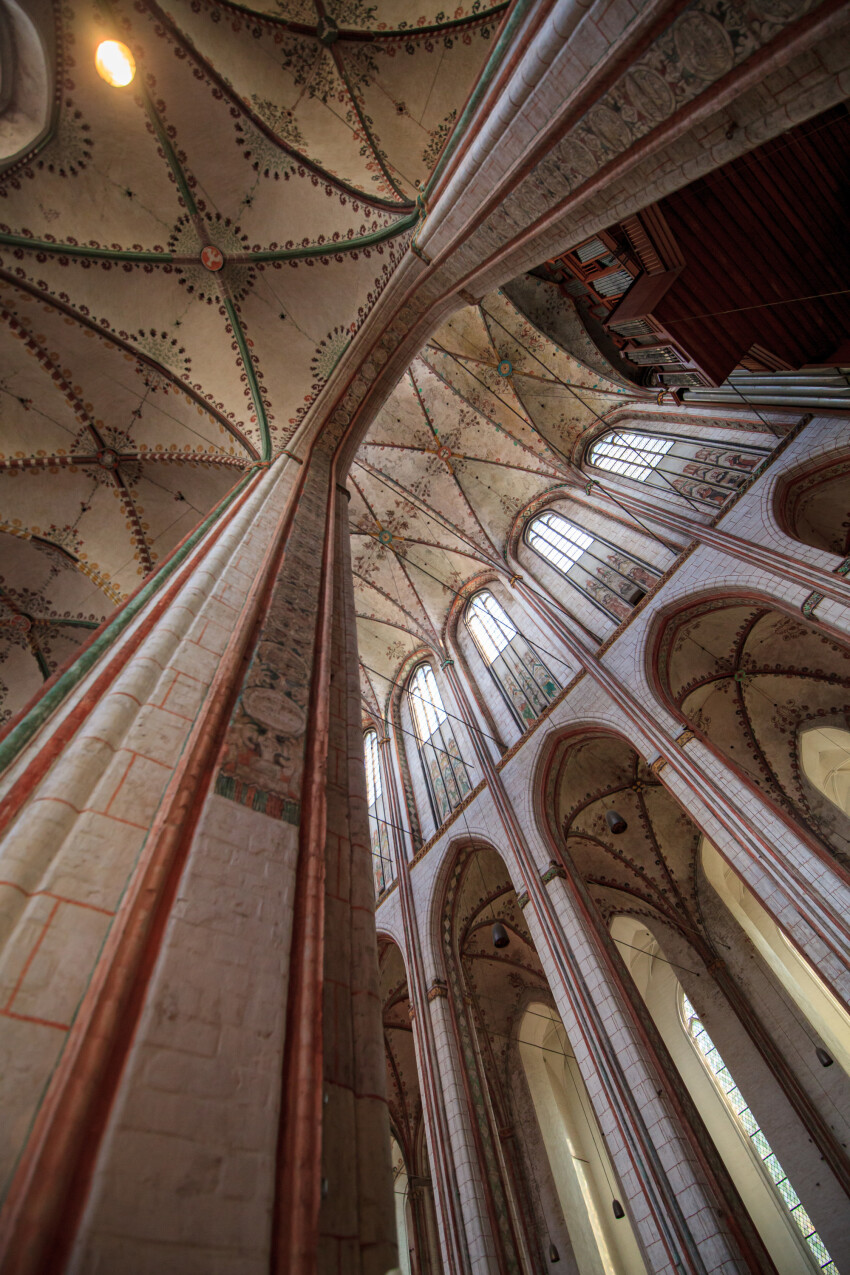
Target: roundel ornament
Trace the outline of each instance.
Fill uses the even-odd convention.
[[[100,467],[105,470],[111,471],[117,468],[119,461],[118,453],[112,448],[107,447],[98,451],[97,456],[97,461]]]
[[[377,538],[382,545],[390,545],[394,538],[392,534],[388,529],[382,528],[379,532]]]
[[[216,272],[220,271],[225,263],[224,255],[220,248],[212,244],[208,244],[203,247],[200,255],[203,266],[210,272]]]
[[[497,368],[498,373],[501,377],[506,378],[510,377],[512,373],[512,362],[506,358],[500,361]]]

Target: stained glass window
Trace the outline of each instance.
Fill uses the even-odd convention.
[[[465,618],[470,633],[521,727],[525,729],[555,697],[560,689],[559,684],[535,650],[518,631],[505,611],[490,591],[484,590],[475,595],[466,609]]]
[[[639,560],[553,511],[547,511],[530,521],[525,534],[527,543],[566,577],[600,609],[617,622],[628,617],[632,608],[655,582],[660,574],[655,568]]]
[[[708,442],[692,438],[617,431],[606,434],[591,445],[588,460],[593,466],[684,497],[689,502],[714,508],[722,506],[732,493],[753,473],[767,453],[767,449],[714,440]]]
[[[419,746],[420,756],[433,806],[436,823],[439,827],[471,789],[468,773],[455,740],[433,671],[429,664],[423,663],[417,667],[410,680],[408,694]]]
[[[376,730],[368,730],[364,736],[364,755],[366,772],[368,813],[376,895],[380,895],[393,881],[394,874],[380,765],[378,737]]]
[[[701,1022],[694,1008],[683,992],[682,997],[682,1014],[686,1029],[716,1085],[750,1143],[774,1189],[793,1219],[817,1269],[828,1275],[838,1275],[837,1268],[788,1178],[722,1058]]]

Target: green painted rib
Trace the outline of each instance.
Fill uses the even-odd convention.
[[[93,621],[77,619],[54,617],[48,617],[44,622],[49,624],[70,627],[78,627],[90,629],[96,629],[100,627],[101,621]]]
[[[420,213],[413,212],[374,232],[355,238],[321,244],[312,244],[292,249],[270,249],[236,255],[235,260],[251,262],[282,261],[323,257],[370,247],[402,234],[416,224]],[[54,243],[25,236],[0,232],[0,245],[32,251],[87,258],[142,263],[179,264],[190,259],[163,252],[107,249],[63,243]]]
[[[257,422],[262,441],[261,462],[265,463],[271,461],[271,440],[269,427],[261,392],[248,345],[234,305],[230,298],[224,297],[224,306],[232,327],[244,368],[257,417]]]
[[[189,213],[194,219],[198,214],[198,209],[185,175],[157,112],[147,92],[143,90],[145,105],[147,113],[158,140],[163,149],[167,161],[175,178],[176,183]]]
[[[481,101],[507,49],[517,30],[532,8],[534,0],[516,0],[516,4],[507,21],[476,84],[469,101],[464,109],[434,170],[428,180],[423,190],[425,196],[430,195],[462,136],[471,118]]]
[[[373,246],[396,236],[415,226],[420,215],[418,210],[407,214],[388,226],[360,237],[322,244],[311,244],[295,249],[263,250],[246,254],[242,259],[257,262],[294,260],[327,256]]]
[[[144,263],[171,263],[174,259],[172,254],[163,252],[128,250],[117,250],[72,244],[51,242],[20,235],[9,234],[0,232],[0,245],[53,254]]]
[[[0,744],[0,773],[6,770],[50,717],[90,671],[125,629],[132,623],[142,610],[189,556],[203,537],[250,482],[255,471],[251,469],[224,500],[195,530],[181,547],[157,573],[119,612],[103,632],[76,660]]]

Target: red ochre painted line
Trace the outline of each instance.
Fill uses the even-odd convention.
[[[12,888],[28,898],[43,897],[54,899],[60,903],[92,910],[108,916],[114,916],[116,912],[82,901],[76,900],[66,896],[61,896],[54,892],[47,890],[28,891],[18,883],[0,879],[0,887]]]
[[[14,1020],[55,1029],[65,1032],[70,1031],[70,1024],[61,1023],[33,1016],[22,1014],[0,1008],[0,1017],[6,1017]]]
[[[164,936],[173,903],[236,698],[238,673],[255,644],[284,555],[306,476],[305,467],[275,524],[275,533],[260,566],[192,730],[181,761],[160,802],[115,921],[105,943],[65,1047],[34,1120],[7,1197],[0,1229],[0,1266],[11,1275],[59,1275],[72,1245],[113,1101],[144,1004],[146,990]],[[156,622],[157,608],[151,608],[150,625]],[[127,661],[123,650],[115,660]]]
[[[42,930],[19,973],[18,977],[6,1003],[3,1008],[4,1012],[9,1012],[13,1003],[35,957],[60,906],[60,902],[56,900],[43,926]]]
[[[207,555],[230,521],[220,518],[200,545],[200,555],[189,560],[173,582],[157,599],[133,633],[46,742],[0,804],[0,833],[15,818],[20,809],[88,716],[100,702],[116,678],[154,627],[157,621],[194,573],[200,559]],[[59,670],[43,689],[43,693],[70,670],[79,657],[114,621],[114,616],[98,630],[75,657]],[[0,732],[0,740],[16,725],[21,723],[41,699],[39,695],[10,723],[5,732]],[[255,485],[249,482],[244,491],[238,494],[230,512],[232,518],[249,497]],[[171,558],[187,542],[187,537],[172,551]],[[143,584],[129,600],[128,604],[147,585]],[[237,493],[235,488],[224,500],[230,499]]]
[[[158,712],[164,713],[191,724],[194,719],[184,714],[179,713],[175,710],[165,707],[166,696],[161,704],[152,704],[148,706]],[[100,737],[86,735],[82,738],[98,738]],[[141,756],[147,756],[143,754],[138,754]]]

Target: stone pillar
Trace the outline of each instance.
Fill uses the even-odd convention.
[[[408,827],[389,753],[392,738],[386,733],[380,740],[383,777],[393,826],[390,830],[394,852],[405,945],[404,956],[413,1011],[413,1028],[431,1170],[436,1187],[438,1227],[446,1271],[464,1275],[472,1270],[468,1231],[464,1227],[465,1214],[459,1186],[444,1095],[444,1081],[440,1073],[440,1058],[431,1015],[415,905],[410,877],[409,828],[406,839],[400,829]],[[415,1216],[422,1222],[422,1201]],[[477,1236],[477,1224],[472,1233]]]
[[[507,1267],[506,1262],[514,1253],[505,1254],[491,1200],[492,1183],[487,1180],[488,1167],[476,1136],[471,1100],[462,1081],[464,1060],[461,1056],[448,999],[448,990],[444,981],[436,979],[428,991],[427,997],[438,1063],[439,1077],[448,1123],[451,1148],[463,1221],[465,1246],[470,1270],[475,1275],[504,1275],[507,1270],[518,1270],[516,1264]],[[451,1270],[444,1248],[447,1272]]]
[[[695,1273],[709,1270],[738,1271],[748,1264],[752,1270],[771,1270],[770,1259],[746,1219],[733,1186],[719,1163],[711,1164],[702,1149],[710,1143],[703,1129],[696,1133],[674,1106],[672,1114],[661,1098],[670,1085],[658,1059],[645,1049],[600,961],[600,955],[589,925],[567,914],[564,892],[556,883],[565,875],[563,868],[541,874],[524,834],[498,772],[488,759],[486,750],[470,726],[471,738],[531,906],[527,913],[538,952],[557,1000],[566,1008],[584,1046],[579,1062],[608,1143],[649,1269],[658,1272],[673,1266]],[[462,685],[450,665],[447,670],[461,714],[472,722]],[[738,1233],[731,1233],[724,1220],[731,1217]]]
[[[377,990],[373,904],[363,784],[345,499],[336,486],[331,457],[315,448],[304,463],[280,460],[251,484],[168,582],[104,648],[100,659],[35,734],[10,771],[2,877],[11,883],[3,952],[18,1065],[1,1122],[11,1180],[0,1239],[3,1270],[20,1272],[105,1269],[183,1271],[189,1250],[203,1269],[382,1275],[396,1260]]]

